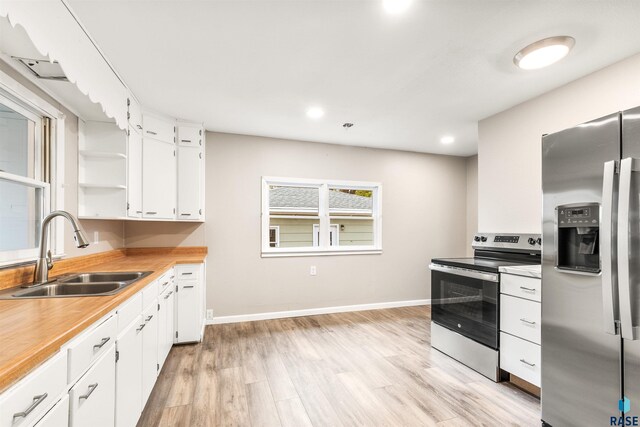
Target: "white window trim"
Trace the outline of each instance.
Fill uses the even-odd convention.
[[[378,182],[309,179],[262,176],[261,241],[261,257],[316,256],[347,255],[382,254],[382,184]],[[269,227],[270,223],[269,196],[269,189],[272,185],[319,188],[319,210],[317,218],[319,219],[320,235],[320,240],[317,247],[286,248],[270,248],[269,243]],[[329,212],[327,196],[329,188],[360,189],[373,191],[373,203],[372,216],[374,223],[374,244],[369,246],[329,246],[329,238],[330,220],[340,218],[339,214],[334,216]]]
[[[44,190],[49,201],[50,211],[64,209],[65,131],[65,115],[54,106],[31,91],[6,73],[0,70],[0,90],[11,99],[41,117],[48,117],[51,121],[50,173],[53,185]],[[49,237],[50,247],[54,257],[64,256],[64,224],[61,220],[52,223]],[[5,251],[6,256],[0,259],[0,266],[16,265],[31,262],[37,259],[37,250],[32,249],[27,251]]]

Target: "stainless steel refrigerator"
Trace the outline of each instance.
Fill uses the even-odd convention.
[[[610,115],[542,138],[543,230],[542,275],[542,375],[541,392],[542,422],[552,426],[610,426],[612,417],[621,417],[626,407],[618,405],[625,395],[630,400],[630,407],[624,415],[631,417],[640,415],[640,224],[640,150],[640,108]]]

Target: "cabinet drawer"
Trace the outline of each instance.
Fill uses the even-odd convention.
[[[541,303],[514,297],[502,294],[500,302],[500,330],[504,331],[521,338],[540,344],[541,342]]]
[[[540,387],[541,346],[510,335],[501,331],[500,338],[500,368],[509,372],[539,387]]]
[[[68,426],[69,422],[69,399],[68,394],[65,393],[63,396],[54,406],[42,419],[38,421],[35,427],[53,427]]]
[[[508,274],[501,274],[501,279],[500,283],[501,289],[501,293],[507,294],[539,302],[541,301],[541,279],[520,276]]]
[[[186,126],[178,126],[178,144],[184,146],[201,146],[203,137],[202,136],[202,127]]]
[[[163,274],[158,280],[159,285],[158,286],[158,294],[162,294],[170,286],[174,279],[174,273],[173,269],[170,269],[170,270]]]
[[[150,137],[161,141],[173,143],[175,142],[175,123],[171,120],[160,118],[152,115],[144,114],[143,119],[144,137]]]
[[[114,427],[115,418],[115,346],[112,345],[102,356],[69,391],[70,403],[70,426]]]
[[[179,265],[175,266],[176,278],[178,281],[189,280],[196,280],[200,278],[201,264],[182,264],[184,265]]]
[[[141,314],[143,308],[142,301],[142,293],[138,292],[126,302],[121,306],[117,309],[118,319],[118,335],[135,319]]]
[[[159,290],[158,280],[156,280],[143,289],[142,292],[143,297],[142,300],[142,304],[143,310],[146,310],[148,306],[156,300],[159,294],[158,288]]]
[[[71,384],[97,360],[106,352],[113,348],[116,339],[118,327],[117,322],[117,316],[112,316],[96,327],[91,331],[73,342],[68,348],[68,383]]]
[[[13,427],[31,425],[43,415],[56,401],[65,390],[67,383],[66,373],[67,361],[67,353],[62,351],[43,364],[0,396],[0,427]]]

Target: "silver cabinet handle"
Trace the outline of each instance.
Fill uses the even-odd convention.
[[[165,300],[169,298],[173,292],[174,291],[170,291],[164,298]]]
[[[640,327],[633,325],[633,310],[632,305],[630,275],[631,263],[636,260],[630,258],[630,239],[633,237],[629,235],[630,227],[631,187],[631,180],[632,172],[640,170],[640,160],[632,158],[624,158],[620,163],[619,193],[618,210],[618,250],[617,254],[618,262],[618,276],[621,331],[622,337],[629,340],[638,340],[640,333]]]
[[[98,386],[98,384],[99,383],[89,384],[88,389],[89,389],[87,393],[83,395],[79,396],[79,400],[88,399]]]
[[[136,211],[136,213],[141,214],[144,212],[142,211]]]
[[[174,276],[172,276],[171,275],[170,280],[172,280],[176,277]]]
[[[25,418],[40,404],[48,397],[48,393],[44,393],[44,394],[34,396],[31,405],[26,409],[24,411],[13,414],[13,421],[15,421],[17,417],[18,418]]]
[[[521,362],[529,366],[534,367],[535,365],[535,363],[531,363],[527,361],[523,358],[519,360],[521,361],[519,362]]]
[[[192,141],[189,139],[181,139],[181,142],[187,143],[191,143]]]
[[[146,322],[145,324],[141,324],[136,330],[138,332],[142,331],[146,325]]]
[[[191,216],[191,213],[181,213],[183,214],[179,214],[182,216]]]
[[[157,135],[157,133],[153,131],[147,130],[146,132],[152,135]]]
[[[142,126],[138,124],[139,125],[136,125],[137,128],[141,130],[142,130]]]
[[[194,273],[190,272],[185,272],[181,273],[181,275],[191,275]]]
[[[93,349],[99,349],[103,347],[109,340],[110,342],[110,337],[105,337],[107,338],[102,338],[102,339],[100,343],[101,344],[97,344],[93,346]]]
[[[537,323],[534,321],[530,321],[525,318],[520,318],[520,321],[527,324],[534,325]]]
[[[613,263],[612,251],[613,243],[612,239],[614,222],[613,220],[614,200],[615,194],[614,192],[616,161],[609,161],[604,163],[603,178],[602,207],[600,234],[600,249],[602,260],[602,291],[604,330],[607,334],[616,335],[616,319],[618,316],[617,296],[615,294],[616,287],[613,282],[615,267]]]
[[[523,291],[534,292],[535,294],[536,290],[535,288],[531,288],[522,286],[520,286],[520,289],[525,290]]]
[[[155,215],[158,213],[155,211],[149,211],[145,213],[148,215]]]
[[[183,286],[183,289],[191,288],[195,288],[194,287],[193,285],[188,285],[190,286]]]
[[[165,282],[160,286],[163,287],[165,286],[168,285],[169,281]]]
[[[150,321],[153,317],[153,315],[149,315],[145,320],[145,322],[146,322]]]

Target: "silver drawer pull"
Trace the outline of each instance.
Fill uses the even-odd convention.
[[[88,399],[98,386],[98,383],[94,383],[96,384],[90,384],[88,387],[89,391],[86,394],[79,396],[79,400]]]
[[[145,213],[148,215],[155,215],[158,213],[155,211],[150,211]]]
[[[169,298],[173,292],[174,291],[170,291],[164,298],[165,300]]]
[[[527,361],[523,358],[524,359],[520,359],[520,363],[521,362],[529,366],[534,367],[535,365],[535,363],[531,363]]]
[[[157,133],[153,131],[147,130],[146,132],[152,135],[157,135]]]
[[[185,272],[181,273],[181,275],[191,275],[194,273],[190,272]]]
[[[41,403],[48,397],[48,393],[43,393],[45,394],[38,395],[33,397],[33,401],[29,407],[25,410],[21,412],[18,412],[13,415],[13,421],[15,421],[17,417],[18,418],[25,418]]]
[[[176,276],[170,276],[170,280],[173,280],[175,277]]]
[[[149,315],[145,320],[145,322],[146,322],[150,321],[153,317],[153,315]]]
[[[190,286],[184,286],[183,288],[185,289],[190,288],[194,288],[194,286],[192,285],[188,285]]]
[[[190,143],[193,142],[189,139],[181,139],[181,142],[186,143]]]
[[[520,286],[520,289],[525,290],[523,291],[534,292],[535,294],[536,290],[535,288],[531,288],[522,286]]]
[[[530,325],[535,325],[536,323],[535,321],[531,321],[524,318],[521,318],[520,321]]]
[[[165,282],[161,285],[163,287],[167,285],[168,285],[169,281]]]
[[[100,343],[101,344],[97,344],[93,346],[93,349],[99,349],[103,347],[109,340],[110,342],[110,337],[105,337],[107,338],[102,338],[102,339]]]
[[[141,324],[136,330],[138,332],[142,331],[146,325],[146,322],[145,324]]]
[[[191,216],[191,213],[181,213],[183,214],[179,214],[182,216]]]

